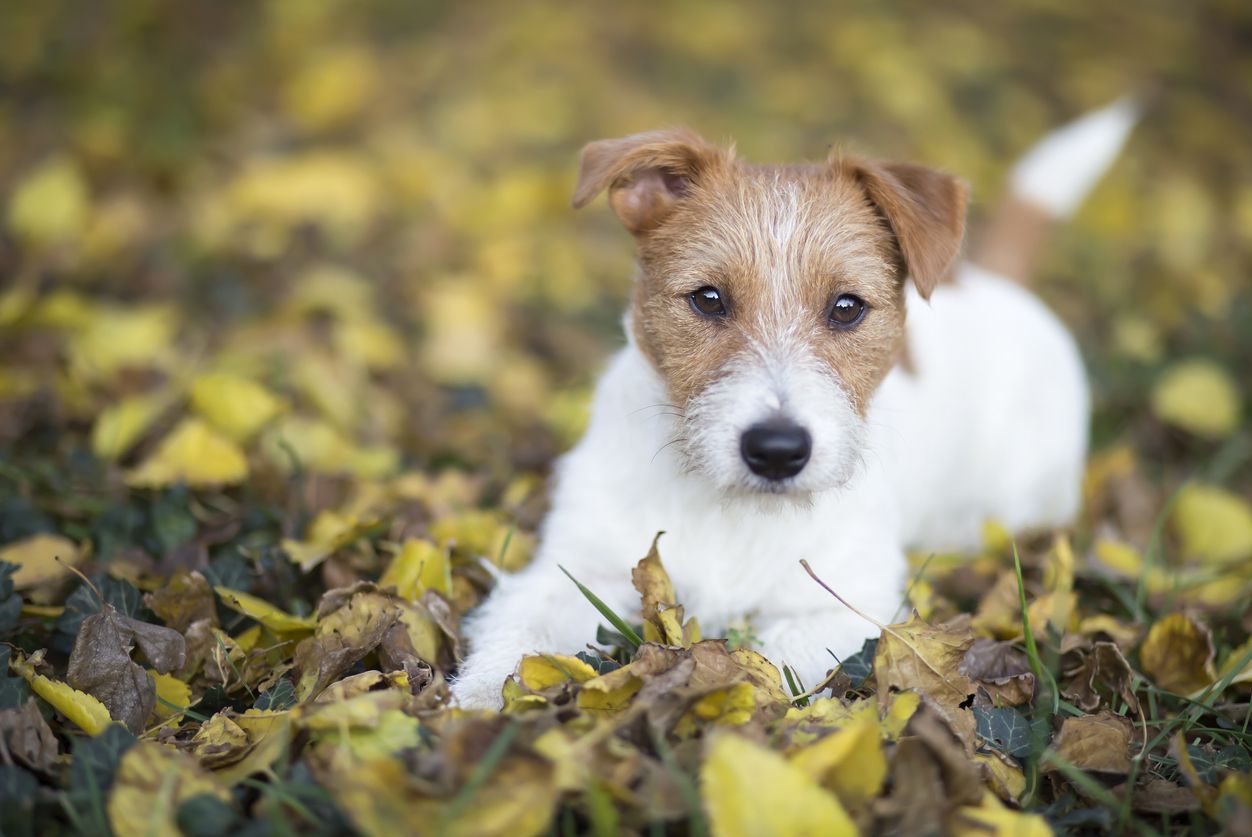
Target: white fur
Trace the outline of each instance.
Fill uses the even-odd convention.
[[[1015,166],[1011,178],[1011,188],[1016,195],[1038,206],[1057,219],[1071,216],[1118,155],[1140,115],[1141,107],[1134,97],[1126,96],[1101,109],[1092,112],[1049,134],[1027,152]]]
[[[878,620],[890,620],[901,603],[906,571],[904,547],[947,548],[976,544],[983,521],[993,517],[1013,529],[1066,523],[1076,511],[1086,446],[1088,395],[1082,364],[1070,334],[1037,299],[1008,280],[965,266],[958,283],[936,289],[929,304],[910,296],[907,341],[917,372],[893,371],[876,393],[863,428],[836,382],[824,379],[783,339],[742,362],[735,378],[694,406],[711,416],[708,442],[723,452],[695,469],[674,440],[682,425],[668,410],[664,384],[633,343],[618,353],[598,386],[588,433],[559,464],[553,502],[535,562],[519,574],[502,577],[497,590],[466,624],[471,650],[453,687],[463,706],[499,706],[501,685],[525,653],[579,651],[592,641],[601,618],[557,567],[561,564],[621,614],[638,614],[629,574],[657,531],[665,530],[659,549],[679,598],[711,635],[745,617],[752,624],[763,654],[796,670],[806,685],[814,685],[839,658],[852,653],[876,630],[817,586],[797,563],[802,558],[848,600]],[[737,433],[776,406],[807,421],[814,436],[814,482],[836,487],[783,496],[730,490],[747,472],[738,461]]]

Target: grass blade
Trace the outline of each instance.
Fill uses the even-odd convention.
[[[558,565],[561,570],[578,588],[583,595],[610,623],[632,646],[632,650],[637,650],[643,641],[630,625],[618,615],[605,603],[588,588],[580,582],[562,566]]]

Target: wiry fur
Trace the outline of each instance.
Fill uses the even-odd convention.
[[[527,652],[575,652],[592,639],[599,616],[557,568],[560,563],[622,614],[636,609],[629,572],[657,531],[666,531],[660,550],[681,601],[713,632],[747,618],[765,654],[812,684],[874,630],[814,584],[797,564],[803,558],[847,599],[878,620],[890,620],[900,609],[905,571],[903,547],[952,548],[975,544],[983,522],[993,517],[1014,529],[1065,524],[1076,511],[1086,444],[1088,396],[1079,354],[1066,330],[1035,297],[1000,277],[966,266],[955,283],[943,283],[961,240],[966,190],[952,177],[917,166],[837,159],[810,166],[750,166],[687,131],[665,131],[591,144],[585,152],[576,206],[608,187],[612,206],[636,240],[641,268],[626,321],[628,340],[599,383],[587,434],[558,466],[552,508],[534,564],[507,577],[466,626],[471,649],[453,689],[463,705],[498,705],[501,682]],[[781,417],[805,427],[813,439],[812,457],[799,475],[773,483],[753,474],[740,458],[740,436],[752,424]],[[869,312],[855,329],[835,329],[826,318],[832,299],[847,292],[866,300]],[[693,312],[688,296],[706,284],[722,291],[728,314],[712,319]],[[911,370],[896,364],[907,350]]]

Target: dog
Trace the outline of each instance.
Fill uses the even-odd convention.
[[[558,464],[552,504],[533,564],[505,576],[466,623],[469,652],[452,684],[455,699],[465,707],[499,707],[502,684],[527,653],[575,653],[593,639],[600,616],[561,571],[562,566],[620,614],[638,612],[630,571],[659,531],[661,555],[685,610],[715,630],[747,621],[757,649],[813,686],[877,629],[807,577],[800,559],[867,616],[886,623],[902,608],[907,550],[976,547],[988,519],[1015,531],[1066,526],[1078,512],[1090,412],[1086,374],[1076,343],[1065,327],[1023,284],[1042,229],[1071,213],[1118,153],[1136,118],[1134,103],[1122,100],[1047,137],[1020,161],[983,264],[954,264],[963,239],[967,187],[953,176],[924,166],[833,155],[822,164],[752,165],[687,129],[669,129],[590,143],[584,150],[573,205],[581,208],[606,189],[610,206],[635,241],[639,270],[624,323],[627,340],[598,383],[586,435]]]

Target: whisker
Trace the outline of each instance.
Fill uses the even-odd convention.
[[[669,441],[658,449],[650,461],[655,462],[656,457],[663,451],[670,446],[679,443],[688,441],[685,436],[683,437],[678,437]]]
[[[663,408],[681,411],[677,405],[669,403],[656,403],[658,404],[645,405],[630,412],[629,415],[634,415],[644,410],[649,409]]]

